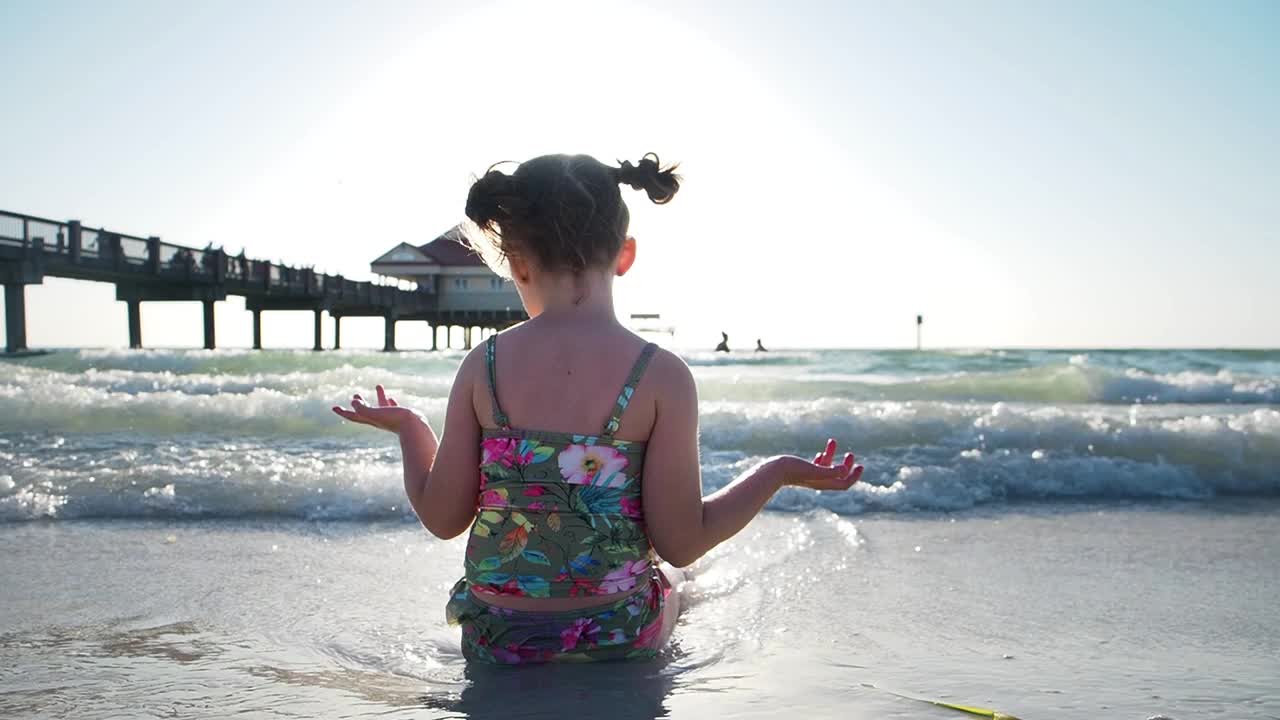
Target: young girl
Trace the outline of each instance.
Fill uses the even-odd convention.
[[[823,490],[848,490],[863,473],[851,453],[836,464],[834,439],[810,461],[794,456],[770,457],[710,496],[701,496],[696,383],[679,356],[646,342],[617,321],[613,303],[613,278],[627,274],[638,256],[619,184],[645,191],[651,201],[664,205],[678,192],[679,178],[653,155],[612,168],[586,155],[547,155],[524,162],[510,176],[492,168],[470,190],[465,209],[514,281],[530,320],[490,338],[463,359],[449,397],[441,442],[421,414],[399,405],[378,386],[376,405],[355,394],[349,408],[332,408],[344,418],[396,433],[401,443],[406,495],[423,526],[442,539],[469,531],[464,578],[455,585],[446,609],[449,622],[461,625],[464,655],[469,659],[504,664],[653,657],[669,638],[678,612],[678,569],[687,566],[742,529],[784,484]]]

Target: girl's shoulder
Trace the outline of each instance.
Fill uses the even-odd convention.
[[[651,358],[645,380],[649,382],[658,395],[670,393],[677,393],[682,394],[697,391],[691,370],[683,358],[674,352],[658,345]]]

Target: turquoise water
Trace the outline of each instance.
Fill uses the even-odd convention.
[[[1205,498],[1227,495],[1277,495],[1280,487],[1280,353],[1273,351],[978,351],[944,353],[822,350],[763,354],[688,354],[699,385],[704,471],[708,488],[717,487],[762,455],[811,451],[834,435],[868,462],[865,487],[832,497],[785,491],[770,505],[777,510],[822,507],[846,516],[871,511],[954,510],[1021,500]],[[359,427],[345,426],[327,410],[333,403],[380,382],[439,423],[459,354],[340,352],[69,351],[0,365],[0,520],[154,517],[277,517],[347,519],[408,517],[400,492],[395,446]]]
[[[764,455],[812,451],[828,436],[838,437],[868,464],[864,483],[849,493],[782,492],[744,533],[696,565],[673,648],[655,665],[495,674],[463,664],[455,632],[442,622],[446,589],[460,573],[461,541],[439,542],[418,529],[402,498],[398,452],[390,438],[336,420],[328,406],[380,382],[439,423],[459,353],[119,351],[84,350],[0,362],[0,678],[0,717],[248,716],[563,717],[565,711],[633,717],[954,717],[950,711],[899,698],[887,691],[996,708],[1025,718],[1280,717],[1280,614],[1274,609],[1280,578],[1280,351],[812,351],[686,356],[700,385],[704,487],[713,490]]]

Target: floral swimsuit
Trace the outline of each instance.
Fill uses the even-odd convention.
[[[631,371],[602,434],[595,436],[513,429],[497,401],[495,364],[496,335],[487,340],[486,357],[493,413],[499,429],[482,431],[478,509],[466,549],[466,576],[454,586],[446,611],[449,623],[462,626],[464,655],[469,659],[502,664],[654,657],[668,587],[657,569],[642,515],[641,480],[645,443],[614,440],[620,420],[657,345],[646,345]],[[558,612],[515,611],[482,602],[484,595],[511,595],[536,598],[560,598],[623,594],[617,602],[577,610]]]

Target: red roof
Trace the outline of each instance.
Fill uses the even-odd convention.
[[[421,251],[440,265],[449,266],[485,266],[484,260],[471,247],[460,226],[455,226],[440,236],[428,243],[418,247]]]

